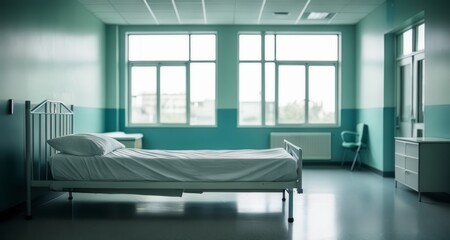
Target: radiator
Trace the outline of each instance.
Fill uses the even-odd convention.
[[[285,139],[298,146],[302,148],[303,152],[303,159],[308,160],[331,160],[331,133],[314,133],[280,132],[271,132],[270,135],[270,147],[272,148],[283,147],[283,140]]]

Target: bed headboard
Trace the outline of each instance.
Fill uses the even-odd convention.
[[[41,181],[50,180],[51,176],[48,166],[48,161],[51,155],[55,153],[55,150],[48,145],[46,141],[53,138],[68,135],[73,133],[73,111],[63,103],[59,101],[46,100],[32,108],[32,105],[30,101],[25,102],[26,148],[26,155],[27,185],[32,183],[30,181]]]

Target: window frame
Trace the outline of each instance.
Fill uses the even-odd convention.
[[[341,60],[342,38],[340,32],[272,32],[259,31],[255,32],[239,32],[237,35],[237,63],[238,87],[237,102],[238,106],[237,113],[237,126],[243,128],[313,128],[319,128],[338,127],[340,124],[340,107],[341,97],[340,93],[341,81]],[[337,61],[328,61],[316,60],[306,61],[277,60],[277,47],[276,49],[277,40],[276,35],[337,35]],[[278,92],[279,79],[278,70],[279,65],[305,65],[305,123],[279,123]],[[309,66],[335,66],[335,118],[334,123],[309,123],[309,95],[308,91],[309,87]],[[261,63],[261,118],[261,124],[257,125],[243,124],[240,121],[240,81],[239,77],[240,67],[240,63]],[[273,125],[267,124],[266,115],[266,78],[265,74],[266,70],[266,63],[274,63],[275,67],[275,111],[275,121]],[[240,35],[252,35],[252,34],[261,36],[261,60],[240,60],[239,56],[240,48],[239,39]],[[266,35],[274,35],[274,47],[273,60],[266,60],[265,55],[265,40]]]
[[[395,46],[396,50],[395,53],[396,60],[400,60],[400,59],[414,55],[418,53],[424,52],[425,46],[424,47],[423,49],[419,49],[418,43],[419,41],[419,27],[423,25],[426,30],[426,25],[424,21],[420,21],[407,27],[396,33],[395,40]],[[412,47],[412,52],[407,54],[404,54],[403,50],[404,46],[404,43],[403,34],[411,29],[412,33],[412,37],[411,41]],[[424,44],[425,45],[425,41]]]
[[[203,31],[201,32],[127,32],[125,35],[125,75],[126,79],[125,84],[125,123],[126,127],[161,127],[200,128],[213,128],[217,127],[217,110],[218,96],[217,92],[218,86],[218,64],[217,66],[218,59],[217,55],[218,51],[218,41],[217,32]],[[189,59],[185,61],[175,60],[145,61],[147,60],[129,60],[129,42],[128,40],[130,35],[188,35],[189,47]],[[160,70],[161,66],[186,66],[186,123],[161,123],[160,88]],[[190,107],[191,109],[190,86],[190,63],[214,63],[215,72],[214,79],[214,93],[215,97],[214,102],[214,123],[210,124],[199,124],[191,125],[191,114]],[[136,66],[140,67],[153,66],[157,68],[157,92],[156,123],[132,123],[131,118],[132,101],[131,100],[132,96],[131,89],[131,68]],[[215,35],[215,60],[191,60],[191,35]]]

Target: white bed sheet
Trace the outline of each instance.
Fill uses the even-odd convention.
[[[171,182],[178,181],[189,182],[212,181],[222,182],[237,181],[248,182],[265,181],[269,182],[292,181],[297,180],[297,163],[294,158],[281,148],[258,150],[149,150],[125,148],[116,150],[103,156],[78,156],[63,154],[57,154],[52,157],[49,162],[53,178],[57,180],[102,181],[158,181]]]

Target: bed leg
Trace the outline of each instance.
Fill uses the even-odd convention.
[[[286,200],[285,195],[286,190],[284,190],[282,191],[283,195],[282,200],[284,202]]]
[[[73,196],[72,191],[69,191],[69,195],[68,199],[69,201],[73,200]]]
[[[291,189],[286,190],[288,191],[289,197],[289,207],[288,222],[290,223],[294,222],[293,213],[293,190]]]
[[[31,208],[31,204],[32,172],[33,153],[32,148],[32,135],[31,131],[32,127],[31,106],[31,102],[26,100],[25,105],[25,113],[26,111],[25,118],[26,139],[25,143],[26,151],[25,167],[26,175],[26,217],[27,221],[32,219]]]
[[[31,206],[31,190],[28,186],[27,188],[26,199],[26,215],[25,219],[27,220],[31,220],[32,219]]]

